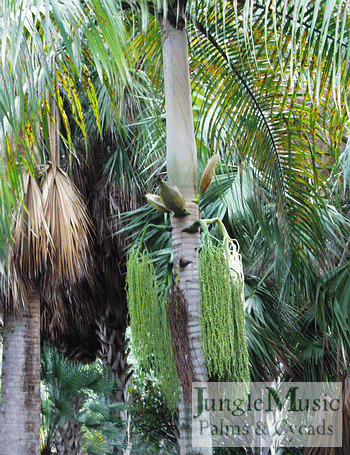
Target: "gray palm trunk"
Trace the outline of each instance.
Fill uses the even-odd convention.
[[[41,406],[40,383],[40,294],[37,288],[33,288],[28,292],[27,303],[27,313],[23,315],[5,315],[4,319],[3,342],[3,365],[0,416],[0,455],[26,455],[30,454],[37,455],[39,450],[40,412]]]
[[[167,170],[170,183],[178,187],[186,200],[186,208],[191,214],[183,217],[173,217],[173,231],[172,235],[174,274],[179,276],[180,286],[184,293],[188,304],[188,330],[190,341],[191,357],[194,374],[196,381],[206,381],[205,363],[200,341],[199,285],[198,276],[197,251],[199,244],[199,234],[191,234],[182,232],[183,228],[193,223],[199,217],[197,204],[190,201],[196,196],[197,174],[197,155],[194,131],[191,96],[188,54],[188,47],[185,23],[185,1],[174,1],[172,5],[169,1],[167,14],[160,15],[164,69],[167,130]],[[191,405],[185,398],[180,385],[178,454],[182,455],[199,452],[205,455],[211,455],[212,447],[197,449],[192,444]]]
[[[184,292],[188,305],[187,309],[188,313],[188,330],[191,352],[191,358],[195,380],[199,382],[206,382],[206,370],[203,353],[200,342],[200,334],[201,328],[199,306],[199,291],[197,251],[199,243],[199,233],[191,234],[181,231],[186,227],[194,223],[198,218],[198,205],[192,202],[187,202],[186,208],[191,213],[185,217],[177,218],[173,217],[173,230],[172,234],[173,254],[174,272],[179,278],[180,287]],[[212,453],[211,448],[195,448],[192,438],[192,423],[191,402],[186,401],[180,385],[179,416],[179,428],[178,451],[180,455],[192,453],[201,453],[204,455],[208,455]]]

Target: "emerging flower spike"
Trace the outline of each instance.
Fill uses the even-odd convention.
[[[155,194],[146,193],[146,199],[148,203],[152,205],[157,211],[162,212],[171,212],[165,206],[163,201],[161,197]]]
[[[218,154],[216,154],[211,157],[206,166],[202,174],[200,182],[199,189],[198,193],[194,201],[195,202],[199,203],[200,200],[203,195],[207,190],[212,182],[214,176],[217,163],[219,158]]]
[[[160,195],[166,208],[174,212],[175,216],[182,216],[187,214],[185,207],[186,203],[184,198],[180,191],[177,187],[172,185],[165,181],[161,181],[159,185],[160,189]]]

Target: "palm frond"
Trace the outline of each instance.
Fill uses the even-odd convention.
[[[21,139],[19,124],[23,127],[26,116],[35,139],[38,132],[36,126],[44,120],[42,110],[47,91],[56,99],[65,128],[67,141],[71,145],[71,127],[69,123],[73,118],[87,140],[86,131],[81,102],[81,95],[76,88],[82,86],[89,89],[87,99],[93,111],[98,128],[100,124],[100,119],[97,99],[89,73],[93,61],[100,81],[105,80],[117,90],[117,81],[121,79],[124,85],[130,81],[125,54],[126,43],[123,20],[120,13],[122,9],[119,3],[111,4],[102,0],[84,2],[84,6],[68,0],[62,2],[35,0],[27,2],[6,0],[0,7],[1,16],[0,27],[2,38],[0,45],[1,64],[0,71],[6,82],[1,90],[0,99],[3,139],[10,133],[15,135],[22,154],[31,154],[30,146]],[[71,117],[68,122],[67,108]],[[119,39],[114,39],[117,33]]]
[[[71,355],[76,348],[76,341],[81,340],[79,354],[81,360],[94,358],[94,349],[97,349],[98,343],[92,337],[95,331],[94,325],[95,319],[99,317],[101,309],[98,304],[100,295],[98,293],[99,287],[96,281],[92,284],[90,280],[86,278],[73,285],[71,282],[66,284],[58,283],[49,278],[42,280],[41,287],[41,334],[44,340],[57,346],[66,352],[66,356]],[[89,343],[85,342],[89,337]]]
[[[14,216],[13,244],[8,253],[7,268],[7,289],[5,303],[5,310],[11,312],[17,312],[25,310],[27,293],[33,282],[38,282],[45,264],[45,250],[48,244],[52,246],[51,236],[46,222],[41,191],[39,185],[34,177],[28,171],[22,170],[22,177],[20,210]]]
[[[74,283],[85,277],[90,275],[91,259],[90,253],[91,223],[89,216],[84,203],[79,193],[66,174],[58,168],[50,166],[45,173],[41,186],[42,194],[44,216],[52,239],[52,244],[48,244],[45,249],[45,266],[49,269],[56,280],[63,280]]]
[[[291,377],[294,379],[299,367],[299,361],[292,343],[294,333],[293,326],[296,319],[295,313],[291,306],[279,302],[277,289],[267,287],[256,282],[256,279],[248,276],[246,279],[245,289],[246,299],[245,305],[246,317],[246,334],[248,342],[250,362],[250,368],[252,380],[257,381],[273,381],[280,377],[286,378]]]
[[[51,236],[46,222],[41,191],[39,185],[34,177],[30,175],[28,171],[23,171],[23,188],[22,192],[23,196],[23,204],[19,212],[16,217],[13,238],[13,258],[20,273],[26,276],[30,279],[38,279],[43,266],[43,262],[44,258],[43,253],[45,246],[51,244]]]
[[[282,73],[286,79],[292,78],[297,83],[303,80],[305,89],[318,106],[324,96],[333,93],[335,101],[338,107],[348,110],[347,88],[349,83],[349,27],[350,19],[346,1],[335,2],[330,0],[309,3],[303,0],[295,2],[282,1],[272,2],[273,1],[262,2],[258,0],[248,0],[240,10],[235,9],[235,18],[239,21],[239,16],[243,18],[241,22],[244,33],[241,39],[243,46],[256,56],[256,63],[261,53],[268,57],[269,66]],[[226,7],[226,16],[232,14],[228,6],[223,6],[220,13],[225,17],[224,12]],[[255,40],[257,29],[263,38],[259,43]],[[271,58],[272,48],[275,55]],[[272,42],[274,47],[269,47]]]

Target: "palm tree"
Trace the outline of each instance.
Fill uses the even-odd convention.
[[[197,193],[197,152],[194,131],[192,109],[186,24],[186,1],[178,2],[167,2],[167,11],[160,12],[160,22],[162,34],[162,43],[165,89],[165,100],[167,135],[167,172],[170,183],[179,189],[186,201],[185,209],[190,213],[186,216],[172,217],[172,228],[173,274],[179,277],[179,283],[188,304],[188,331],[191,350],[191,361],[196,380],[200,382],[206,381],[207,377],[203,353],[200,342],[199,283],[198,276],[197,251],[199,244],[199,233],[191,234],[182,231],[193,223],[199,218],[198,205],[193,201]],[[179,454],[185,454],[192,450],[192,432],[190,403],[186,399],[184,392],[180,386],[179,407]],[[210,447],[202,452],[209,454],[213,452]]]
[[[2,6],[2,57],[1,74],[4,85],[2,93],[2,121],[3,159],[9,172],[5,175],[4,186],[12,184],[14,200],[18,194],[18,201],[25,201],[17,216],[8,270],[9,290],[4,303],[4,349],[0,444],[2,453],[38,453],[40,413],[40,297],[45,296],[56,308],[56,324],[60,325],[62,314],[62,286],[71,290],[77,282],[90,279],[90,262],[91,224],[84,204],[80,195],[65,173],[60,168],[60,140],[64,138],[67,145],[71,145],[71,134],[62,96],[65,92],[70,104],[72,114],[86,138],[86,133],[80,100],[73,84],[73,75],[80,71],[90,91],[89,96],[93,111],[98,120],[96,97],[86,68],[82,66],[82,59],[76,60],[78,48],[72,49],[67,33],[80,35],[86,25],[89,31],[89,11],[73,3],[47,9],[44,3],[34,2],[30,5],[16,2],[6,2]],[[87,33],[86,37],[94,40],[94,46],[100,46],[99,36],[93,37]],[[64,136],[59,134],[60,117],[65,130]],[[113,77],[115,58],[107,76]],[[30,171],[23,171],[21,166],[26,166]],[[102,59],[101,48],[98,52]]]
[[[332,288],[332,298],[337,303],[343,277],[337,263],[348,264],[346,217],[343,217],[339,186],[348,178],[346,152],[343,156],[344,181],[337,176],[343,134],[348,110],[348,12],[344,2],[305,3],[301,2],[215,2],[212,6],[200,0],[187,3],[179,1],[179,13],[170,3],[163,13],[164,37],[172,34],[184,43],[184,20],[187,15],[190,52],[191,81],[193,89],[199,155],[218,150],[226,165],[235,164],[240,170],[239,176],[248,176],[251,190],[239,208],[236,201],[228,201],[230,189],[225,194],[227,205],[220,212],[247,250],[257,261],[248,261],[249,254],[243,254],[252,274],[250,304],[253,334],[265,343],[265,353],[251,343],[259,363],[271,365],[279,355],[278,342],[269,346],[270,331],[260,325],[259,310],[264,307],[261,298],[267,296],[266,288],[273,283],[272,302],[288,302],[297,309],[307,309],[305,325],[310,327],[315,319],[325,335],[330,329],[346,348],[348,341],[342,329],[348,316],[346,305],[339,306],[335,314],[312,310],[316,301],[321,309],[328,296],[326,287],[329,279],[340,280]],[[33,159],[31,136],[38,143],[37,124],[48,124],[36,99],[44,100],[43,88],[50,87],[52,96],[56,95],[67,142],[71,144],[71,130],[67,125],[63,102],[71,106],[71,113],[86,140],[86,128],[80,113],[79,94],[74,88],[75,75],[89,74],[90,65],[95,64],[100,80],[105,81],[105,89],[111,96],[118,77],[126,81],[130,79],[118,41],[113,38],[120,29],[118,6],[98,2],[95,16],[75,2],[60,3],[60,11],[53,4],[50,14],[44,14],[46,5],[35,3],[26,22],[19,20],[14,27],[9,27],[13,5],[9,1],[2,25],[2,36],[10,38],[2,43],[2,80],[6,82],[1,99],[4,134],[13,129],[15,153],[7,145],[7,178],[2,181],[1,201],[6,215],[11,207],[10,184],[21,181],[14,157],[37,175],[33,163],[45,163],[46,157],[39,153],[40,161]],[[159,87],[159,28],[154,27],[134,40],[141,50],[133,49],[132,58],[147,48],[138,65]],[[190,160],[174,152],[182,163],[189,163],[189,174],[183,173],[191,184],[176,181],[176,168],[185,169],[181,164],[169,165],[169,177],[190,198],[196,184],[192,127],[181,138],[189,138]],[[86,77],[92,110],[98,125],[101,123],[91,80]],[[44,48],[36,28],[45,18],[44,31],[57,30],[57,35],[47,35]],[[146,10],[131,4],[135,27],[143,24],[136,15]],[[8,47],[16,35],[23,37],[23,53],[18,53],[19,46]],[[5,218],[0,232],[4,239],[11,234]],[[56,67],[59,71],[59,85],[64,98],[55,92]],[[16,64],[26,60],[22,56],[34,56],[22,70]],[[170,156],[173,128],[168,118]],[[187,91],[187,119],[191,116],[189,91]],[[27,79],[35,82],[36,92],[28,89]],[[172,69],[169,63],[165,71],[167,85]],[[165,47],[172,41],[164,39],[164,57],[171,55]],[[89,65],[82,66],[83,54],[88,56]],[[32,134],[24,141],[23,132],[32,130]],[[171,52],[186,48],[177,44]],[[40,51],[50,47],[50,56]],[[274,355],[268,357],[270,346]],[[94,4],[86,1],[87,8]],[[12,66],[7,65],[11,56]]]
[[[219,151],[228,163],[233,163],[240,168],[241,184],[221,195],[228,207],[218,202],[207,210],[212,213],[218,213],[245,248],[245,264],[249,267],[247,292],[248,330],[255,378],[269,378],[283,374],[285,378],[307,377],[303,364],[309,339],[300,344],[301,334],[317,320],[316,338],[322,344],[318,356],[310,360],[315,364],[327,355],[321,341],[330,331],[344,346],[349,344],[341,327],[348,318],[348,310],[337,305],[338,317],[315,309],[324,306],[323,296],[328,295],[324,275],[341,278],[344,269],[338,267],[344,254],[348,257],[348,219],[342,208],[337,175],[342,138],[347,123],[349,78],[348,65],[348,44],[349,16],[344,2],[327,5],[285,2],[268,3],[250,2],[206,4],[199,2],[189,2],[186,13],[189,25],[191,82],[194,89],[195,107],[199,112],[196,124],[203,154],[209,149]],[[184,101],[186,82],[177,84],[184,72],[179,55],[188,60],[181,44],[173,41],[185,24],[185,2],[170,3],[167,17],[175,26],[175,31],[166,27],[162,30],[165,73],[168,139],[167,165],[170,182],[179,186],[184,194],[191,194],[189,182],[195,174],[192,157],[185,157],[185,150],[191,150],[191,113]],[[156,33],[152,30],[144,40],[144,48],[153,51],[149,62],[144,63],[151,77],[158,78],[154,62],[158,62],[159,46],[154,45]],[[288,332],[274,328],[279,326],[277,307],[284,314]],[[181,255],[187,256],[186,240],[183,234],[181,254],[174,251],[175,266]],[[314,371],[318,381],[326,374],[308,365],[308,372]],[[292,329],[291,322],[302,321],[304,326],[298,325],[297,337]],[[274,304],[274,311],[269,311],[262,298]],[[328,373],[336,364],[329,358]],[[340,291],[342,285],[338,282],[331,289]],[[187,115],[183,130],[181,120],[185,111]],[[281,370],[275,367],[276,362],[286,366]],[[175,153],[174,136],[180,149]],[[331,298],[344,298],[342,293],[335,295]],[[176,154],[180,162],[172,161]],[[342,107],[346,112],[344,116],[340,114]]]
[[[15,72],[4,59],[2,71],[9,85],[4,86],[3,108],[4,138],[13,137],[13,151],[21,149],[18,161],[27,165],[35,179],[23,172],[24,180],[34,195],[30,198],[29,190],[23,190],[28,205],[18,218],[18,233],[14,248],[24,279],[37,277],[38,285],[37,296],[41,301],[42,337],[59,346],[66,355],[85,361],[95,357],[100,342],[100,356],[111,366],[122,390],[117,392],[117,398],[126,398],[127,383],[130,375],[126,359],[127,351],[124,335],[127,314],[123,278],[123,236],[111,238],[116,223],[108,218],[117,211],[132,210],[138,203],[141,179],[137,179],[133,169],[143,164],[146,168],[153,155],[145,154],[140,145],[135,144],[135,136],[144,134],[126,125],[136,123],[145,112],[141,107],[147,100],[147,93],[143,102],[139,91],[138,103],[130,88],[125,85],[128,75],[119,45],[113,45],[114,51],[118,53],[109,68],[104,66],[101,51],[105,44],[96,28],[90,29],[91,12],[69,2],[57,10],[42,10],[37,2],[14,14],[16,3],[10,4],[4,12],[3,32],[8,34],[7,24],[18,19],[9,43],[23,48],[23,55],[28,57],[19,61]],[[59,27],[69,29],[73,36],[84,35],[84,40],[78,44],[82,54],[81,61],[73,58],[67,37]],[[28,128],[22,128],[21,118],[11,117],[11,107],[21,100],[29,113],[24,120]],[[15,84],[16,71],[24,77],[28,72],[33,80],[34,93],[27,94],[28,87]],[[116,31],[120,22],[115,17],[106,22],[101,15],[103,26]],[[10,312],[16,304],[26,306],[26,300],[17,301],[13,292],[6,311]],[[50,43],[51,54],[46,56],[49,60],[42,62],[42,50],[46,42]],[[29,125],[37,116],[43,131],[43,135]],[[71,242],[62,239],[70,226],[75,229]],[[43,250],[30,258],[37,238]],[[19,273],[15,266],[9,275],[9,280],[14,281]],[[34,153],[30,145],[39,142],[42,153]],[[80,190],[79,196],[67,177],[69,173]],[[116,91],[118,60],[121,65],[118,74],[121,92]],[[21,169],[9,169],[21,182]],[[78,228],[77,219],[84,222],[87,235]],[[44,67],[43,80],[36,79],[37,71]],[[97,54],[100,60],[97,67],[90,64]],[[81,212],[82,195],[89,204]],[[25,251],[29,259],[27,269],[23,267]],[[90,136],[103,136],[87,142],[87,129]],[[42,110],[37,110],[38,99],[43,99]],[[9,173],[5,184],[16,179]],[[83,104],[90,107],[90,112],[84,113]],[[100,318],[97,336],[95,318]],[[47,245],[42,239],[43,233],[47,233]],[[9,409],[7,402],[3,400],[4,410]],[[7,58],[5,49],[8,43],[4,41],[2,45]],[[38,264],[33,259],[46,259]],[[66,175],[58,167],[60,161]],[[7,354],[7,362],[11,368],[11,360]],[[53,161],[53,166],[47,166],[47,161]],[[9,451],[16,450],[7,443]],[[40,340],[38,329],[34,335]],[[40,213],[42,197],[44,208]],[[23,141],[22,130],[27,133]],[[46,99],[51,90],[51,100]],[[76,255],[73,262],[68,258]],[[38,415],[38,406],[33,414]],[[48,35],[42,34],[44,27]],[[26,237],[32,240],[26,244]]]
[[[69,279],[73,283],[89,276],[89,238],[90,224],[85,207],[78,192],[54,161],[46,170],[39,182],[29,175],[23,174],[25,183],[24,193],[27,213],[22,210],[19,214],[16,222],[13,247],[9,265],[10,290],[5,309],[3,378],[2,387],[2,453],[12,453],[16,448],[22,453],[37,452],[40,409],[40,372],[37,367],[40,359],[40,299],[47,286],[45,281],[50,279],[51,304],[59,305],[60,284]],[[12,419],[19,419],[23,426],[16,429],[20,431],[20,437],[12,429],[17,427]],[[13,379],[13,370],[22,372]],[[50,142],[56,147],[50,133]],[[51,149],[52,156],[56,155],[56,150]]]

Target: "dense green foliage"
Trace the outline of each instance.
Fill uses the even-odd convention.
[[[134,376],[131,381],[130,388],[132,403],[130,410],[132,422],[133,453],[150,453],[154,454],[167,449],[173,449],[176,441],[176,415],[168,406],[164,396],[161,391],[160,385],[155,377],[143,372],[140,368],[136,367]]]
[[[83,365],[65,358],[55,349],[46,345],[42,349],[41,364],[42,394],[41,440],[42,448],[56,448],[58,452],[67,450],[71,453],[76,450],[80,451],[83,445],[89,455],[102,455],[114,453],[114,448],[123,447],[125,435],[123,431],[123,423],[118,412],[125,405],[111,402],[113,391],[117,386],[110,370],[97,361],[92,364]]]
[[[346,329],[349,319],[347,279],[348,265],[349,208],[348,199],[350,169],[348,133],[349,91],[349,15],[345,2],[327,0],[323,2],[250,0],[233,2],[190,0],[187,7],[190,67],[199,162],[201,167],[216,150],[227,173],[235,164],[240,171],[236,184],[225,186],[216,178],[218,192],[200,203],[206,217],[217,216],[224,220],[231,236],[240,240],[246,278],[251,286],[249,303],[250,348],[261,366],[254,371],[275,372],[276,358],[286,360],[282,347],[287,343],[289,351],[285,372],[319,378],[321,362],[325,360],[323,374],[328,377],[334,370],[336,341],[339,337],[347,353],[350,347]],[[18,8],[20,1],[3,2],[1,76],[6,83],[1,86],[2,161],[1,166],[1,245],[5,247],[11,235],[11,209],[20,186],[22,165],[36,174],[35,166],[44,164],[51,158],[40,149],[34,158],[31,144],[40,142],[39,125],[47,129],[46,105],[37,101],[44,99],[47,88],[57,101],[62,122],[61,159],[72,165],[77,139],[83,142],[99,134],[118,136],[118,145],[103,158],[103,175],[128,191],[133,180],[155,189],[155,179],[164,176],[164,112],[161,43],[155,8],[148,2],[87,2],[85,11],[75,2],[62,0],[60,9],[40,9],[44,2],[34,0],[26,3],[28,9]],[[155,241],[152,254],[158,262],[170,256],[160,249],[170,245]],[[282,303],[294,311],[294,318],[275,319]],[[148,216],[136,218],[132,230],[143,229]],[[295,329],[294,344],[287,338],[292,332],[280,328],[283,322]],[[81,156],[78,167],[85,161]],[[13,134],[13,142],[6,141]],[[269,330],[278,326],[278,332]]]

